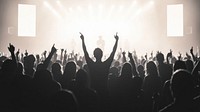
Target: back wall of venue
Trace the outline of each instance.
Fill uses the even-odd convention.
[[[118,50],[121,48],[126,51],[131,51],[136,50],[139,55],[144,55],[153,51],[156,53],[157,50],[167,53],[171,48],[175,54],[179,52],[183,53],[188,52],[193,45],[195,53],[200,45],[200,4],[200,0],[125,0],[100,0],[102,1],[94,0],[53,0],[0,0],[0,52],[8,54],[7,47],[9,43],[13,44],[23,52],[27,50],[32,53],[41,53],[45,50],[50,50],[49,48],[55,43],[56,47],[66,49],[70,52],[73,50],[82,54],[81,41],[79,38],[79,32],[83,33],[86,40],[86,44],[88,44],[88,50],[91,54],[95,47],[98,47],[97,40],[102,37],[105,49],[104,48],[105,54],[111,51],[114,43],[114,35],[117,31],[120,38]],[[36,8],[35,36],[18,36],[19,25],[18,21],[19,19],[18,14],[19,16],[18,5],[21,4],[34,5]],[[167,36],[167,5],[183,4],[183,36]]]

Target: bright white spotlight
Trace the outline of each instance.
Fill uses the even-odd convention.
[[[56,2],[59,6],[61,4],[59,0],[56,1]]]
[[[137,1],[135,0],[132,2],[132,6],[136,5],[137,3]]]
[[[144,9],[140,8],[141,9],[137,10],[136,15],[139,15],[142,11]]]
[[[70,7],[69,10],[71,12],[74,10]]]
[[[155,4],[154,0],[151,0],[149,3],[149,5],[154,5]]]
[[[121,12],[123,10],[124,6],[122,5],[119,6],[119,11]]]
[[[36,6],[34,5],[18,4],[18,36],[29,36],[33,37],[36,36]]]
[[[43,2],[43,3],[48,9],[52,11],[54,15],[60,18],[61,18],[61,17],[57,11],[46,1]]]
[[[100,9],[104,8],[103,7],[102,3],[101,5],[100,3],[98,7],[100,8],[98,9]]]
[[[183,27],[184,29],[183,24],[183,4],[178,4],[174,5],[168,5],[167,8],[167,35],[170,36],[183,36]]]
[[[77,9],[80,11],[82,11],[82,8],[79,6],[77,6]]]
[[[88,10],[92,10],[92,5],[90,5],[92,4],[88,5]]]

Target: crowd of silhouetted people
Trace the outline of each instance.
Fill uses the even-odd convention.
[[[10,44],[7,46],[10,53],[9,57],[1,55],[0,58],[0,111],[3,112],[200,112],[200,58],[193,52],[193,48],[188,49],[189,53],[184,58],[181,54],[178,56],[174,56],[171,49],[166,56],[159,50],[154,56],[153,51],[150,56],[144,55],[143,59],[137,56],[136,51],[131,51],[127,52],[123,51],[116,52],[119,38],[117,34],[114,36],[115,42],[112,51],[105,61],[102,61],[103,51],[99,48],[94,49],[93,56],[89,56],[85,43],[83,34],[80,33],[80,37],[84,54],[84,57],[74,52],[70,53],[61,48],[61,54],[57,54],[57,50],[54,44],[48,54],[46,50],[40,55],[29,54],[27,50],[25,53],[20,53],[20,50],[16,50],[17,46]]]

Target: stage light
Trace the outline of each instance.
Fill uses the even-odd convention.
[[[132,2],[132,6],[135,6],[137,3],[137,1],[135,0]]]
[[[82,11],[82,8],[79,6],[77,6],[77,10],[80,11]]]
[[[54,15],[60,18],[61,18],[61,17],[57,11],[46,1],[43,2],[43,3],[49,10],[53,12]]]
[[[122,6],[121,4],[119,7],[119,12],[123,12],[122,11],[124,8],[123,4]]]
[[[100,3],[98,7],[100,8],[98,9],[100,9],[104,8],[103,7],[102,3],[101,5]]]
[[[138,15],[144,10],[141,8],[137,10],[136,15]]]
[[[28,36],[32,37],[36,36],[36,6],[34,5],[22,4],[18,4],[18,36]],[[9,33],[12,34],[12,30],[15,28],[12,27],[8,29],[11,29]]]
[[[154,0],[151,0],[149,3],[149,5],[154,5],[155,4]]]
[[[59,5],[61,5],[60,1],[58,0],[55,2]]]
[[[71,12],[74,10],[70,7],[69,10]]]

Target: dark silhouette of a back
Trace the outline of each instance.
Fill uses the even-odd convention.
[[[185,69],[186,71],[187,68],[185,62],[180,60],[176,60],[178,61],[175,61],[174,68],[173,66],[174,72],[179,69]]]
[[[160,93],[162,85],[161,80],[162,79],[158,76],[157,67],[153,61],[151,61],[147,63],[147,75],[144,80],[143,86],[144,94],[144,103],[145,107],[143,108],[144,110],[144,112],[149,112],[149,110],[152,110],[153,106],[153,101],[152,97],[156,94]]]
[[[68,64],[65,65],[64,73],[63,71],[62,84],[61,82],[62,88],[71,90],[73,84],[73,80],[75,76],[76,72],[76,65],[74,61],[70,61],[66,63]]]
[[[52,69],[51,69],[53,76],[54,80],[60,83],[62,83],[62,78],[63,74],[62,76],[62,70],[60,69],[62,69],[60,64],[59,63],[55,63],[52,65]]]
[[[199,108],[200,102],[199,97],[197,98],[195,98],[195,90],[194,86],[193,79],[192,75],[186,70],[182,69],[178,69],[180,70],[175,71],[170,81],[170,85],[174,100],[174,102],[164,108],[165,109],[160,110],[160,112],[199,112],[200,110],[200,106]]]
[[[34,75],[35,69],[34,67],[35,59],[34,55],[29,55],[25,57],[24,58],[24,64],[25,74],[31,77],[35,77],[32,75]]]
[[[93,112],[97,111],[97,95],[94,90],[90,89],[88,86],[88,78],[87,74],[83,69],[79,69],[76,74],[75,83],[72,89],[72,91],[77,99],[77,100],[79,104],[79,106],[80,112]]]
[[[158,53],[156,56],[156,57],[158,64],[158,68],[159,74],[162,80],[163,85],[165,82],[166,81],[170,79],[172,74],[172,70],[171,66],[165,63],[164,62],[164,55],[162,53]]]
[[[115,89],[116,89],[116,93],[113,94],[114,99],[112,99],[115,106],[114,108],[117,109],[114,111],[119,112],[125,112],[134,111],[134,101],[137,99],[134,99],[135,92],[134,89],[135,89],[134,87],[134,83],[132,77],[132,67],[130,63],[124,63],[123,67],[122,68],[121,73],[117,81],[117,85]]]
[[[78,102],[77,102],[75,97],[73,93],[70,91],[64,90],[62,90],[54,94],[51,98],[50,103],[50,107],[47,107],[51,109],[51,110],[47,112],[79,112],[78,109]]]

